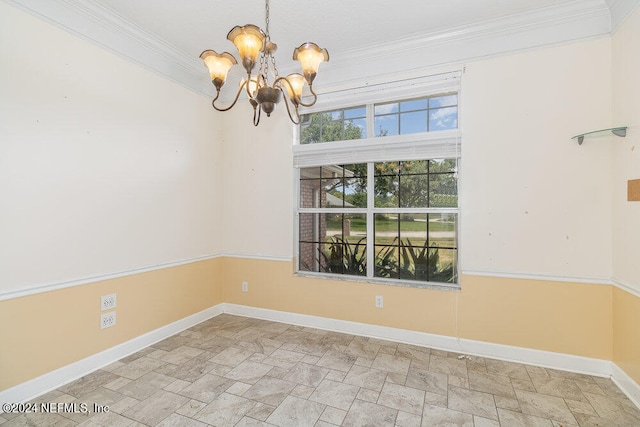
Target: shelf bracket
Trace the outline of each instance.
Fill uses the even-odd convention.
[[[585,136],[588,135],[610,131],[615,135],[621,137],[626,137],[627,126],[621,126],[623,127],[618,127],[603,129],[584,133],[572,137],[572,139],[577,139],[579,145],[582,145]]]

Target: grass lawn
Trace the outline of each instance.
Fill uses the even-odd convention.
[[[379,230],[397,230],[397,219],[381,218],[377,218],[375,222],[375,228]],[[426,227],[425,221],[401,221],[401,230],[406,232],[415,231],[424,231]],[[454,231],[455,227],[454,222],[430,221],[429,226],[429,231]],[[366,219],[363,217],[355,217],[350,219],[351,223],[351,230],[354,232],[366,232]],[[327,229],[336,230],[341,230],[341,220],[340,216],[335,216],[327,215]]]

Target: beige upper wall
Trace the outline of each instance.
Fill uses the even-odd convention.
[[[224,180],[222,182],[224,198],[224,252],[228,254],[275,257],[291,259],[293,249],[293,177],[292,158],[293,126],[289,120],[284,105],[279,105],[269,118],[263,114],[258,128],[252,125],[253,111],[246,98],[240,100],[234,109],[225,113],[219,113],[223,118],[223,132],[224,136],[223,153],[224,162],[223,169]]]
[[[640,202],[627,202],[627,181],[633,179],[640,179],[640,7],[634,12],[616,32],[612,38],[613,56],[613,118],[612,125],[629,127],[626,138],[615,138],[612,144],[613,148],[613,245],[614,249],[613,268],[614,279],[622,282],[640,293]]]
[[[609,141],[587,141],[580,147],[571,137],[575,134],[610,126],[610,46],[608,37],[513,54],[467,64],[463,79],[461,124],[463,128],[461,202],[461,245],[463,270],[474,270],[608,279],[611,275],[611,154]]]
[[[460,241],[463,270],[553,275],[607,280],[611,275],[611,145],[601,141],[580,147],[570,136],[595,128],[609,126],[611,114],[610,77],[610,40],[603,38],[493,58],[467,64],[462,79],[460,123],[463,133],[462,181],[460,189],[461,223]],[[265,117],[257,129],[250,125],[250,108],[237,108],[225,115],[225,178],[230,184],[226,187],[225,204],[230,207],[225,222],[225,252],[286,257],[292,254],[293,206],[292,158],[291,149],[293,130],[281,105],[269,120]],[[462,69],[460,64],[449,69]]]
[[[219,253],[222,247],[218,229],[220,225],[220,117],[213,113],[208,100],[1,1],[0,6],[0,89],[0,210],[0,292],[90,277]]]

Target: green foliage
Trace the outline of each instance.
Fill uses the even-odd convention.
[[[354,124],[352,120],[334,119],[333,115],[330,111],[326,113],[316,113],[304,115],[300,129],[300,144],[307,144],[334,141],[360,139],[362,138],[362,129],[358,126]]]
[[[319,249],[320,261],[320,265],[324,272],[362,276],[366,276],[367,271],[366,264],[366,250],[359,251],[367,246],[363,242],[366,238],[362,238],[355,243],[351,243],[334,235],[328,249]]]
[[[456,273],[452,264],[441,266],[438,249],[437,247],[430,247],[426,241],[423,246],[414,246],[408,238],[406,243],[401,240],[399,245],[393,245],[399,239],[395,238],[391,245],[387,247],[378,253],[376,257],[376,276],[380,277],[397,278],[410,280],[423,281],[446,283],[454,283],[456,278]],[[396,256],[396,251],[399,251],[399,260]]]
[[[399,244],[395,244],[399,240],[395,238],[391,246],[386,247],[375,256],[375,277],[446,283],[453,283],[457,280],[453,264],[441,265],[437,247],[429,247],[426,241],[423,246],[414,246],[408,238],[406,243],[401,240]],[[360,276],[366,276],[367,270],[366,250],[363,238],[353,243],[339,237],[335,236],[326,249],[319,249],[319,262],[322,272]],[[304,269],[309,270],[308,265]]]
[[[375,195],[377,207],[457,207],[457,180],[455,176],[456,159],[445,159],[443,160],[428,160],[393,162],[383,162],[375,164]]]

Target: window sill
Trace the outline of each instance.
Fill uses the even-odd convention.
[[[371,278],[359,276],[346,275],[326,273],[318,273],[303,271],[296,271],[294,274],[295,277],[302,277],[318,279],[347,281],[354,282],[361,282],[382,285],[396,286],[420,289],[426,289],[452,291],[460,291],[461,289],[460,284],[448,284],[432,282],[422,282],[407,280],[396,280],[380,278]]]

